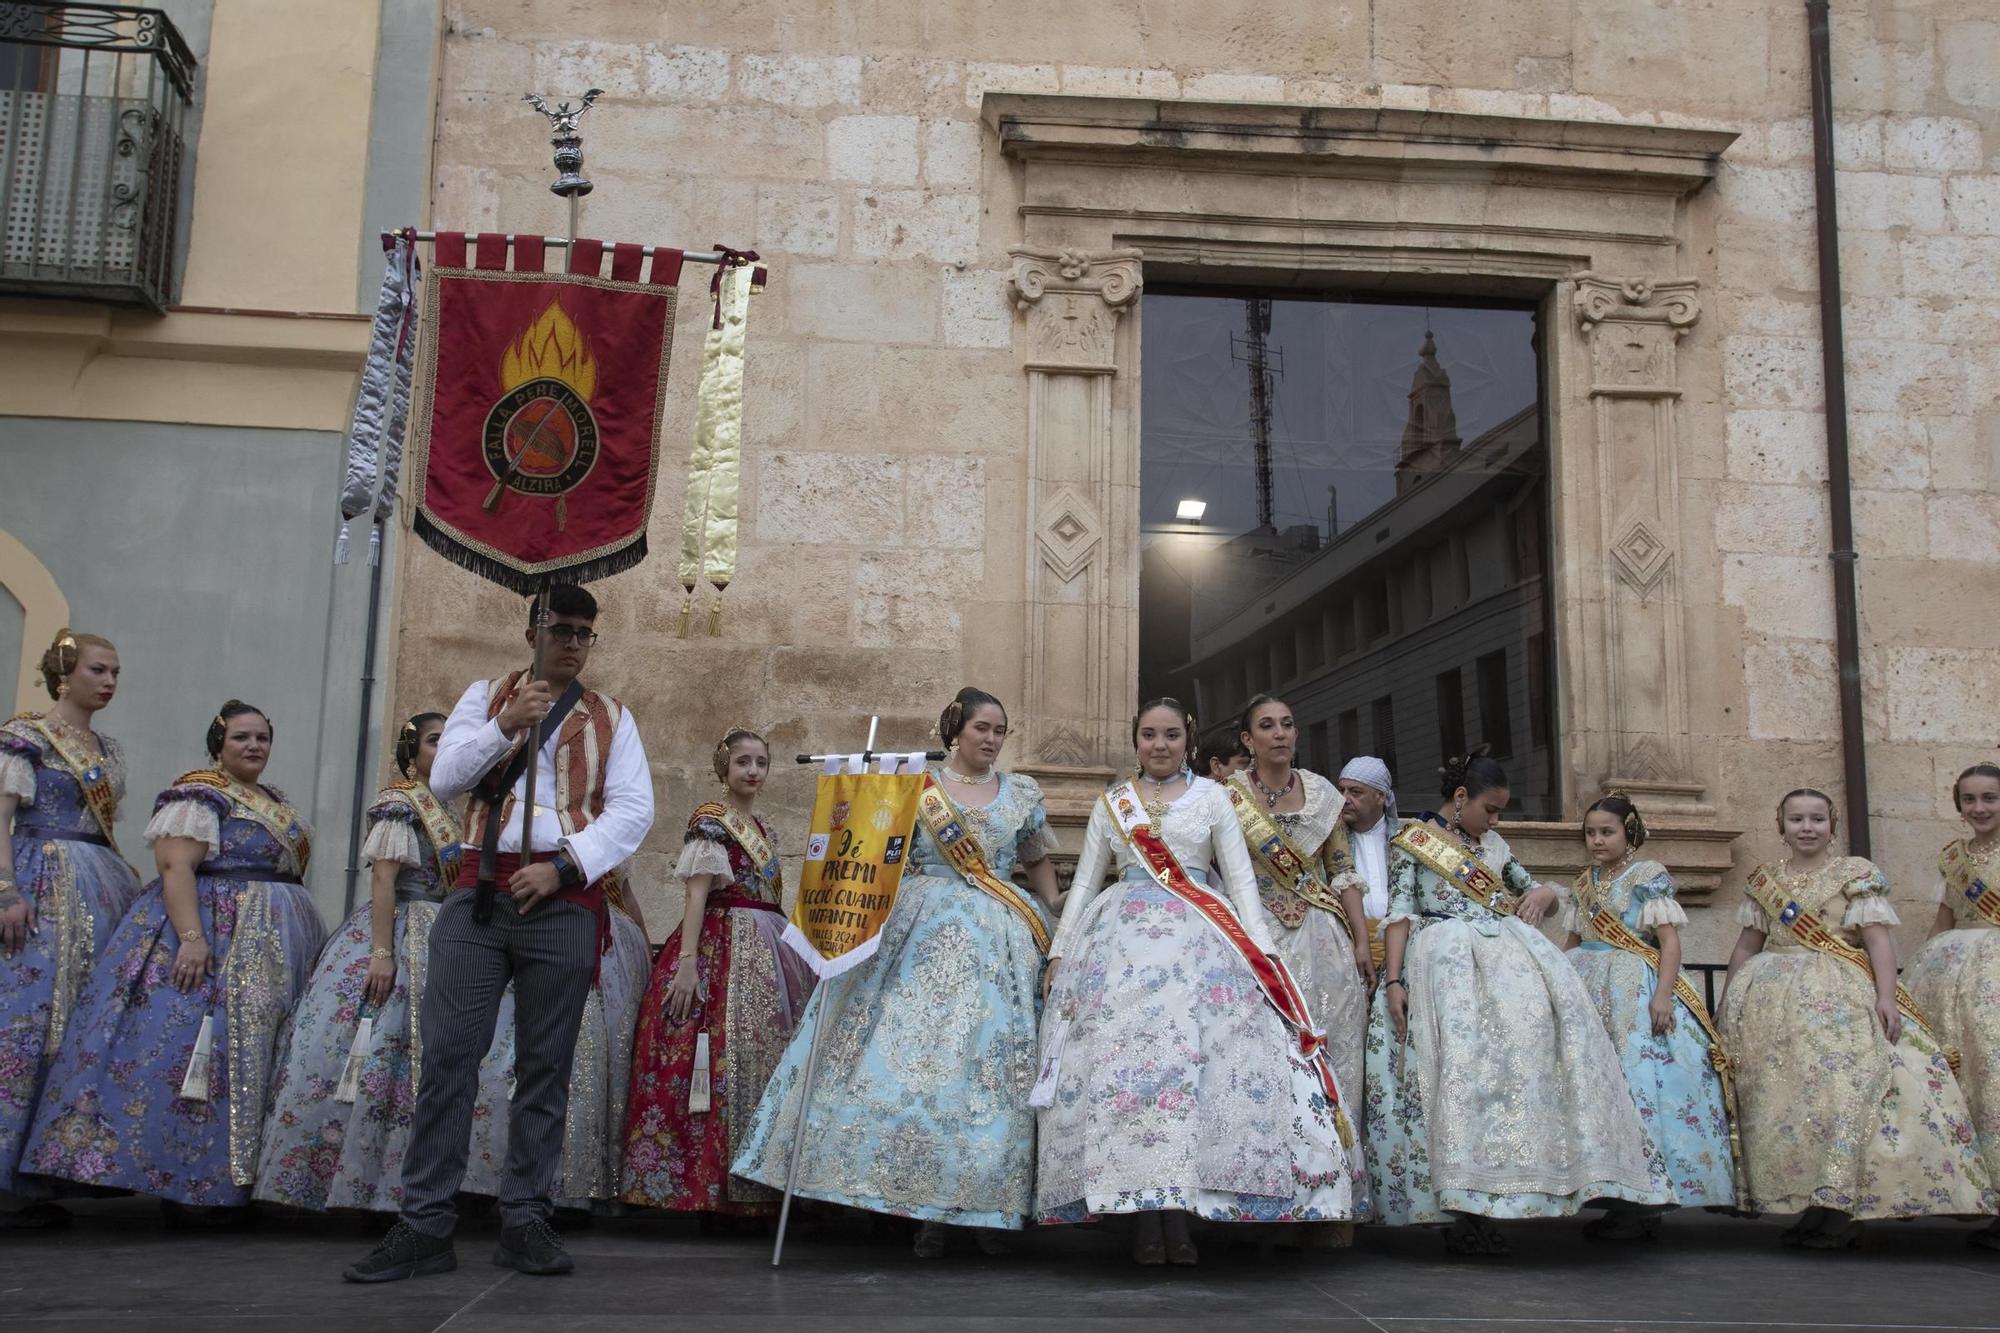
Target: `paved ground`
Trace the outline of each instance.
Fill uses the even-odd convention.
[[[1967,1227],[1944,1223],[1874,1224],[1859,1250],[1835,1257],[1780,1249],[1777,1224],[1695,1215],[1670,1220],[1661,1242],[1617,1249],[1583,1244],[1573,1222],[1505,1225],[1515,1253],[1509,1260],[1447,1261],[1435,1233],[1366,1231],[1354,1251],[1272,1256],[1205,1238],[1203,1264],[1194,1270],[1135,1270],[1125,1259],[1121,1236],[1110,1228],[1035,1233],[1018,1254],[991,1260],[969,1253],[923,1264],[900,1246],[868,1243],[865,1231],[842,1230],[822,1240],[795,1237],[781,1270],[770,1269],[768,1241],[704,1236],[688,1221],[644,1218],[604,1222],[570,1237],[579,1268],[571,1278],[533,1279],[491,1268],[492,1223],[470,1224],[459,1240],[460,1271],[442,1277],[367,1289],[339,1282],[338,1270],[373,1242],[354,1220],[264,1220],[228,1233],[164,1233],[150,1203],[119,1199],[75,1205],[79,1225],[66,1232],[0,1236],[0,1327],[14,1333],[102,1328],[235,1333],[256,1330],[591,1330],[734,1329],[895,1330],[1132,1327],[1140,1322],[1196,1328],[1287,1329],[1472,1333],[1477,1330],[2000,1329],[2000,1255],[1966,1248]]]

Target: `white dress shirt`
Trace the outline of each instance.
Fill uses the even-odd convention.
[[[558,736],[550,735],[537,758],[533,847],[539,854],[566,847],[588,883],[628,860],[638,850],[652,824],[655,812],[649,765],[631,711],[621,708],[604,766],[604,809],[590,824],[573,835],[564,835],[553,807],[556,789],[554,758]],[[489,682],[481,680],[470,685],[452,711],[439,742],[429,785],[441,800],[450,801],[471,790],[484,775],[511,753],[513,746],[494,719],[488,719]],[[526,784],[526,773],[514,785],[515,806],[499,833],[498,851],[519,854],[521,822],[519,802]],[[468,854],[476,856],[479,849],[467,843]]]
[[[1354,832],[1350,841],[1356,872],[1364,883],[1363,912],[1368,919],[1378,920],[1388,912],[1389,890],[1388,878],[1389,820],[1385,813],[1370,829]]]

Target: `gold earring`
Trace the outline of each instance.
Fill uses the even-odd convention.
[[[63,678],[58,680],[57,687],[57,696],[58,700],[66,699],[70,691],[70,686],[67,679]]]

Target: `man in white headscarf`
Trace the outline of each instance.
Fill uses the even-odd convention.
[[[1389,841],[1399,825],[1392,779],[1387,765],[1377,756],[1358,756],[1348,760],[1335,784],[1345,799],[1340,819],[1349,827],[1355,872],[1364,884],[1363,905],[1372,956],[1379,971],[1383,961],[1383,943],[1378,922],[1388,908]]]

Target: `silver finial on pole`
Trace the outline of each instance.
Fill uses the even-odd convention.
[[[550,121],[553,163],[560,174],[550,188],[553,193],[571,199],[591,192],[593,184],[580,174],[583,165],[579,121],[602,93],[602,89],[593,88],[587,91],[573,109],[568,101],[559,102],[553,110],[538,94],[528,93],[523,99]]]
[[[568,200],[568,239],[573,243],[577,237],[579,199],[593,190],[593,183],[581,175],[583,160],[579,122],[604,90],[593,88],[586,92],[574,109],[568,101],[562,101],[552,110],[538,94],[528,93],[523,99],[549,120],[554,164],[559,174],[550,191]]]

